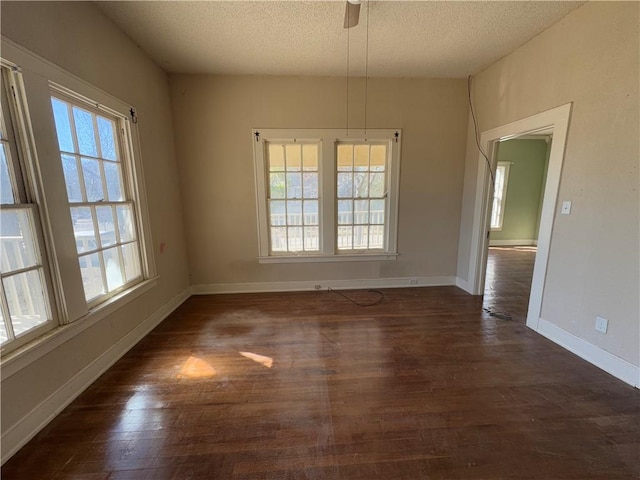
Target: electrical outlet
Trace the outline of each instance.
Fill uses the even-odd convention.
[[[319,290],[321,289],[321,285],[319,284],[315,284],[314,286],[315,290]]]
[[[598,316],[596,318],[595,326],[595,330],[605,334],[607,333],[608,325],[608,320],[602,317]]]
[[[418,284],[418,280],[414,278],[412,279],[410,279],[409,282],[410,285],[416,285]]]

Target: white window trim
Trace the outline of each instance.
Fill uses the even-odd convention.
[[[35,138],[31,123],[32,112],[27,107],[30,97],[28,87],[22,77],[17,77],[17,102],[24,107],[25,118],[19,119],[25,123],[25,148],[32,157],[27,163],[29,181],[39,207],[48,263],[52,281],[51,309],[56,313],[57,323],[53,329],[0,357],[0,371],[3,380],[98,322],[157,285],[158,278],[153,251],[153,244],[139,137],[137,127],[132,125],[128,116],[131,106],[4,37],[0,36],[2,44],[2,62],[17,72],[23,72],[33,78],[46,78],[48,82],[46,105],[43,98],[38,98],[38,109],[51,109],[50,90],[52,86],[65,89],[78,98],[93,99],[92,104],[99,108],[118,113],[126,118],[125,129],[127,155],[136,160],[129,163],[131,180],[136,189],[136,207],[143,279],[96,306],[87,305],[83,295],[80,303],[85,306],[79,309],[66,295],[53,235],[51,209],[47,203],[42,171],[38,159],[38,150],[50,152],[52,148],[38,148],[42,138]],[[52,112],[46,133],[57,142]],[[40,91],[37,96],[42,97],[44,92]],[[68,215],[67,209],[59,209]]]
[[[502,196],[500,200],[501,206],[501,213],[498,219],[500,224],[496,227],[490,226],[491,231],[501,231],[503,227],[504,216],[506,203],[507,193],[507,189],[509,177],[510,169],[511,162],[505,161],[501,161],[497,163],[497,167],[504,167],[504,178],[503,185]]]
[[[258,234],[258,263],[287,263],[395,260],[398,256],[397,244],[400,168],[402,129],[379,129],[357,130],[333,129],[268,129],[254,128],[252,132],[256,190],[256,203]],[[265,142],[295,142],[296,140],[305,141],[316,141],[319,145],[319,190],[320,194],[319,215],[321,229],[320,252],[272,254],[269,247],[269,228],[267,206],[267,173],[265,153]],[[368,141],[389,141],[390,153],[387,178],[388,204],[388,212],[386,234],[386,249],[339,252],[336,246],[336,143],[341,142],[365,142]]]

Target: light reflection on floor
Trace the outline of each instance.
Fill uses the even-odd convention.
[[[216,375],[216,371],[213,367],[203,360],[194,356],[190,356],[185,362],[177,376],[178,379],[186,378],[189,379],[196,379],[212,377]]]
[[[249,352],[239,351],[240,355],[252,360],[268,368],[271,368],[273,364],[273,358]]]

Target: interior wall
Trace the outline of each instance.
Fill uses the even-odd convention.
[[[545,320],[579,338],[636,366],[640,364],[639,253],[639,122],[639,4],[635,2],[588,2],[474,78],[474,97],[482,132],[567,103],[573,102],[550,250],[541,316]],[[478,152],[473,141],[468,141],[458,267],[458,276],[466,280],[468,271]],[[609,319],[609,329],[607,335],[594,331],[596,314]],[[559,215],[559,208],[563,200],[573,201],[571,215]]]
[[[462,186],[467,122],[466,84],[464,80],[370,79],[368,87],[367,128],[403,128],[399,202],[398,259],[394,261],[284,264],[259,264],[252,128],[340,128],[346,126],[346,78],[320,77],[214,76],[170,75],[170,86],[185,217],[192,285],[225,285],[297,281],[380,279],[415,277],[455,277]],[[364,116],[364,80],[351,78],[349,114],[351,128],[362,128]]]
[[[525,245],[532,244],[536,240],[541,202],[543,191],[543,182],[547,165],[547,157],[548,145],[545,140],[519,139],[514,139],[499,143],[497,161],[510,163],[502,226],[502,230],[491,230],[490,239],[492,243],[496,241],[525,241]]]
[[[2,382],[2,428],[4,433],[34,408],[63,386],[79,372],[120,340],[166,303],[184,291],[189,285],[173,139],[167,76],[126,36],[90,2],[13,2],[1,1],[2,35],[118,98],[135,106],[139,120],[140,139],[155,258],[159,279],[156,286],[88,329]],[[161,252],[160,243],[166,247]],[[69,208],[67,204],[58,207]]]

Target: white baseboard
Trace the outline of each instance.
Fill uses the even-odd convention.
[[[633,364],[582,339],[540,317],[537,332],[559,345],[628,384],[640,389],[640,367]]]
[[[33,409],[5,432],[1,435],[2,465],[10,458],[99,377],[128,351],[178,307],[191,295],[190,288],[187,288],[173,298],[121,339],[109,349],[88,365]]]
[[[513,240],[490,240],[489,245],[492,246],[533,246],[537,245],[537,239],[515,239]]]
[[[192,286],[192,294],[196,295],[215,294],[248,293],[303,291],[324,290],[330,287],[334,289],[352,289],[385,288],[417,287],[430,286],[447,286],[456,285],[456,278],[452,276],[436,276],[432,277],[414,277],[344,280],[325,280],[303,281],[277,282],[240,283],[218,284],[202,284]]]

